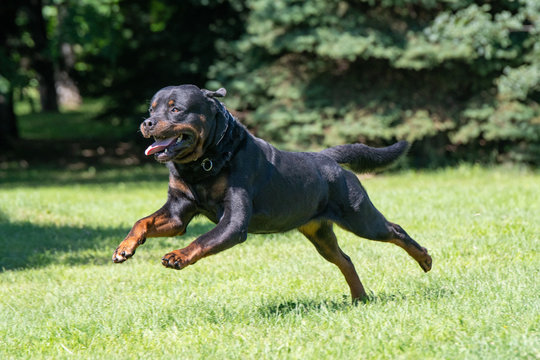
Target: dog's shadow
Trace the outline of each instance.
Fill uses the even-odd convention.
[[[314,312],[334,312],[345,311],[354,307],[362,307],[379,306],[394,302],[405,302],[412,298],[421,298],[425,300],[434,300],[454,296],[454,291],[447,288],[432,287],[421,289],[416,294],[392,293],[384,293],[376,294],[370,292],[366,300],[360,301],[351,301],[350,297],[344,295],[342,300],[321,300],[309,299],[287,300],[279,302],[262,304],[258,309],[259,315],[265,318],[269,318],[284,317],[290,315],[303,315]]]
[[[269,318],[282,317],[290,315],[304,315],[313,312],[337,312],[351,307],[351,300],[345,297],[342,301],[330,300],[300,299],[296,300],[288,300],[272,303],[267,303],[260,306],[258,310],[260,316],[264,318]]]

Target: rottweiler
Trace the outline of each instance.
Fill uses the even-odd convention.
[[[167,201],[161,208],[151,215],[137,221],[126,237],[115,250],[112,258],[115,263],[122,263],[134,255],[137,248],[149,237],[170,237],[184,234],[188,225],[195,215],[202,214],[217,225],[213,229],[200,236],[186,247],[163,255],[162,264],[171,269],[182,269],[209,255],[215,254],[245,241],[248,233],[262,234],[285,232],[296,228],[311,241],[320,255],[339,268],[348,283],[353,300],[364,300],[367,296],[351,260],[340,248],[333,230],[333,224],[364,238],[393,243],[403,248],[427,273],[431,268],[432,260],[427,250],[410,237],[400,226],[387,220],[374,206],[355,174],[339,165],[346,165],[354,172],[367,172],[389,165],[408,150],[408,144],[402,141],[383,148],[373,148],[360,143],[335,146],[318,152],[289,152],[279,150],[267,142],[253,135],[231,115],[222,102],[217,99],[226,95],[225,89],[211,91],[192,85],[166,86],[152,97],[148,118],[141,123],[140,130],[143,136],[156,141],[145,150],[147,156],[153,155],[158,162],[166,164],[170,172]]]

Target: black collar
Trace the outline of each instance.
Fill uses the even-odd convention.
[[[240,124],[234,118],[221,102],[215,101],[218,105],[218,112],[215,119],[217,127],[219,122],[224,122],[225,126],[224,130],[220,133],[216,134],[202,156],[198,160],[183,164],[171,162],[168,169],[174,168],[175,174],[192,185],[204,179],[215,176],[228,166],[230,161],[239,149],[246,135],[246,129]]]

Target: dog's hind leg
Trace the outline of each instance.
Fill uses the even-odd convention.
[[[358,236],[368,239],[373,240],[392,243],[404,249],[412,258],[416,260],[422,269],[427,272],[431,269],[432,263],[431,257],[428,253],[427,249],[423,247],[408,235],[402,227],[394,223],[390,222],[377,210],[366,196],[357,209],[350,209],[342,215],[343,221],[336,222],[344,229],[352,232]]]
[[[397,224],[391,223],[389,221],[387,225],[390,229],[390,239],[388,241],[403,248],[408,254],[416,260],[422,269],[426,272],[430,271],[432,266],[432,258],[428,253],[427,249],[423,247],[419,244],[407,234],[403,228]]]
[[[367,296],[363,286],[358,276],[354,266],[351,260],[340,248],[338,244],[337,239],[333,231],[333,223],[326,221],[312,221],[298,228],[298,230],[310,240],[316,248],[319,253],[328,261],[336,265],[340,270],[344,276],[350,288],[352,299],[353,301],[364,300]]]

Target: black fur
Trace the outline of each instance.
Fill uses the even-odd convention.
[[[149,237],[178,235],[183,233],[193,217],[201,213],[217,224],[215,228],[200,236],[185,248],[173,251],[165,255],[162,260],[164,266],[180,270],[204,257],[224,250],[244,241],[249,233],[274,233],[297,229],[309,239],[324,258],[338,266],[349,285],[353,299],[364,299],[366,294],[349,257],[340,249],[332,229],[334,224],[365,238],[393,243],[403,248],[418,262],[425,272],[431,269],[431,258],[425,249],[417,243],[398,225],[390,222],[374,207],[355,174],[342,168],[339,164],[347,164],[355,171],[364,172],[387,166],[407,151],[407,142],[399,142],[389,147],[377,149],[361,144],[340,145],[317,153],[280,151],[265,141],[250,134],[226,109],[216,98],[226,95],[224,88],[214,92],[200,89],[191,84],[159,90],[152,100],[151,116],[140,125],[143,136],[178,140],[155,154],[156,160],[167,163],[170,170],[168,199],[165,205],[155,213],[138,221],[113,255],[113,262],[123,262],[135,253],[135,249]]]

